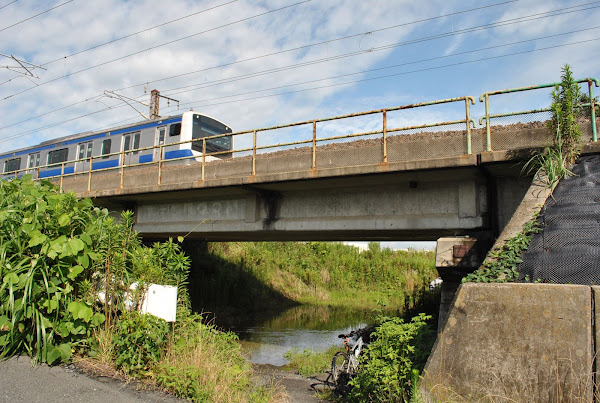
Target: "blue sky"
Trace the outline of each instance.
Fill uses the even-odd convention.
[[[143,119],[134,109],[119,100],[102,96],[106,89],[144,102],[153,88],[181,101],[181,109],[162,103],[162,114],[176,114],[192,108],[224,121],[237,131],[392,106],[469,95],[476,97],[486,91],[559,81],[561,66],[570,63],[577,77],[598,76],[598,66],[594,56],[600,53],[600,2],[561,0],[437,0],[421,1],[399,0],[268,0],[215,0],[193,1],[131,0],[71,1],[0,0],[0,52],[47,68],[33,70],[37,78],[21,77],[11,69],[0,69],[0,153],[61,136]],[[548,106],[548,91],[494,100],[496,111],[514,108],[530,109]],[[399,122],[413,123],[450,117],[453,108],[432,108],[397,117]],[[480,116],[484,111],[479,101],[473,108],[473,115]],[[0,57],[0,66],[15,66],[15,61]],[[147,114],[147,107],[132,103],[140,111]]]

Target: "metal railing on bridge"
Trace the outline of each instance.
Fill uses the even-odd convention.
[[[542,147],[549,144],[551,136],[545,125],[551,116],[549,108],[493,113],[490,108],[490,96],[555,88],[560,82],[541,85],[486,92],[479,99],[484,105],[485,111],[477,126],[471,115],[471,106],[475,104],[475,97],[467,96],[426,102],[267,127],[124,151],[10,172],[12,178],[31,173],[38,180],[43,169],[60,167],[60,175],[50,178],[59,182],[61,190],[65,179],[71,177],[84,178],[88,192],[95,190],[94,183],[109,171],[118,172],[118,184],[111,181],[113,188],[124,188],[128,175],[155,175],[151,185],[162,185],[181,181],[177,174],[181,164],[198,166],[185,176],[185,181],[202,181],[276,173],[282,173],[390,163],[449,157],[457,157],[496,150],[508,150],[529,147]],[[589,109],[588,119],[583,121],[584,140],[597,142],[594,88],[600,85],[596,78],[578,79],[578,83],[588,83],[589,101],[579,106]],[[454,118],[433,123],[400,124],[413,121],[412,116],[441,105],[449,105]],[[202,155],[198,156],[165,159],[165,148],[188,143],[201,143]],[[242,145],[231,150],[207,153],[207,141],[232,135],[233,144]],[[156,161],[126,164],[126,155],[154,149],[159,157]],[[366,129],[352,132],[346,128],[326,127],[333,122],[342,122],[367,117],[371,119],[359,125]],[[96,169],[93,162],[118,155],[120,163],[115,167]],[[88,170],[66,173],[65,168],[82,162],[88,162]],[[273,132],[291,140],[269,143],[268,136]],[[390,119],[390,115],[402,111],[412,113],[408,118],[397,117]],[[428,120],[430,115],[422,113]],[[520,137],[514,134],[520,130]]]

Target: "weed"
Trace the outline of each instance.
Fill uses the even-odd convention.
[[[524,172],[530,174],[534,172],[541,173],[548,188],[553,188],[558,181],[574,175],[569,168],[576,160],[580,152],[581,131],[578,125],[578,119],[583,113],[578,106],[583,94],[582,94],[579,86],[574,78],[568,64],[562,68],[561,84],[556,86],[552,93],[552,102],[551,106],[552,118],[548,123],[548,129],[554,134],[552,145],[548,147],[541,153],[534,155],[524,166]]]
[[[330,369],[332,356],[337,352],[341,350],[341,346],[335,346],[335,345],[322,352],[316,352],[309,348],[301,351],[296,348],[290,349],[283,355],[288,361],[286,368],[294,370],[301,375],[306,376],[310,376],[325,372]]]

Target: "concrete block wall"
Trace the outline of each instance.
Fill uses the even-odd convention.
[[[595,393],[594,383],[595,359],[600,340],[599,307],[600,287],[546,284],[485,284],[465,283],[459,288],[449,313],[447,321],[439,335],[425,369],[421,387],[425,401],[434,402],[456,401],[525,402],[591,402]]]

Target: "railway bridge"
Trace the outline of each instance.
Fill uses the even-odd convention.
[[[531,184],[531,178],[523,174],[522,165],[535,151],[549,144],[552,138],[546,124],[551,115],[548,109],[493,112],[490,100],[554,88],[553,84],[488,92],[479,97],[486,110],[478,121],[472,118],[471,109],[476,100],[469,96],[421,103],[234,133],[232,158],[219,159],[207,157],[173,159],[65,175],[53,179],[63,188],[95,199],[96,203],[116,209],[134,209],[136,213],[135,229],[149,239],[181,235],[204,240],[435,240],[442,236],[472,236],[490,241],[497,236],[509,220]],[[588,104],[582,106],[589,113],[580,121],[587,152],[597,152],[595,107]],[[422,112],[446,117],[454,115],[455,119],[406,125]],[[599,83],[594,79],[583,79],[593,101],[593,87]]]

